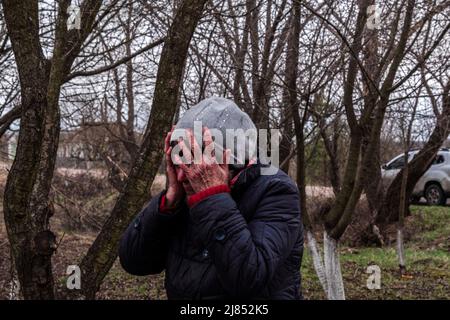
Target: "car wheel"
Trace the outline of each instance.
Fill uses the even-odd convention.
[[[425,191],[425,196],[428,205],[445,205],[446,201],[443,190],[442,189],[438,184],[434,183],[429,185],[428,185]]]

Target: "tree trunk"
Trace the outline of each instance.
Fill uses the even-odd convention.
[[[379,134],[374,141],[371,140],[370,131],[373,126],[374,118],[371,116],[367,118],[365,127],[364,138],[362,142],[362,154],[365,154],[370,148],[376,152],[371,154],[372,158],[366,169],[367,173],[362,175],[364,189],[372,216],[375,216],[381,200],[381,192],[380,147]],[[376,28],[366,28],[364,34],[364,40],[366,44],[362,50],[363,56],[364,67],[366,71],[371,77],[372,82],[365,81],[363,88],[364,104],[366,109],[371,110],[375,109],[378,99],[378,90],[380,82],[380,58],[378,54],[379,48],[379,30]],[[377,6],[376,0],[370,0],[370,5]],[[369,145],[372,143],[376,144],[372,147]]]
[[[317,120],[321,137],[324,144],[325,150],[328,156],[327,164],[326,166],[329,177],[329,180],[332,187],[334,195],[336,195],[340,192],[341,188],[341,182],[339,164],[339,125],[339,118],[335,118],[333,125],[333,131],[331,136],[329,139],[324,123],[324,117],[317,117]]]
[[[51,256],[53,252],[54,236],[48,229],[48,220],[51,215],[51,209],[48,202],[48,190],[38,188],[40,183],[44,183],[43,175],[47,172],[40,172],[40,167],[45,164],[41,160],[41,154],[44,144],[52,141],[43,142],[51,128],[46,127],[46,110],[48,105],[47,88],[49,72],[49,66],[48,61],[44,60],[38,39],[38,6],[37,2],[20,3],[16,1],[6,1],[2,2],[6,21],[20,77],[22,108],[20,129],[15,158],[9,173],[5,188],[4,203],[4,217],[15,265],[20,283],[21,293],[25,299],[53,299],[53,279],[51,269]],[[51,169],[51,163],[46,168]]]
[[[284,124],[282,132],[282,137],[279,145],[279,149],[280,169],[289,174],[290,161],[292,149],[293,131],[292,127],[293,123],[292,122],[292,118],[288,117],[283,118]],[[287,114],[289,110],[287,102],[283,102],[284,113]]]
[[[403,226],[398,226],[397,231],[397,253],[398,257],[400,274],[402,275],[406,272],[406,268],[404,250],[403,230]]]
[[[309,250],[312,257],[313,263],[314,268],[321,284],[323,289],[326,294],[328,293],[328,286],[325,268],[321,255],[319,251],[318,245],[313,233],[309,230],[306,230],[307,242],[307,246]]]
[[[3,0],[2,4],[9,37],[11,41],[20,81],[21,93],[21,121],[16,156],[9,172],[5,188],[4,203],[4,217],[12,254],[16,268],[22,294],[25,299],[54,299],[54,282],[52,272],[51,259],[56,246],[56,238],[49,228],[49,220],[53,213],[53,205],[49,196],[56,158],[60,127],[60,114],[58,104],[61,86],[85,38],[89,33],[101,3],[99,0],[83,3],[83,14],[84,27],[82,37],[78,31],[67,32],[67,8],[70,1],[64,0],[59,3],[55,32],[55,42],[52,60],[45,59],[40,43],[39,32],[39,16],[38,1],[19,2],[12,0]]]
[[[133,163],[135,159],[138,150],[138,146],[136,142],[136,138],[134,130],[135,114],[135,105],[133,74],[133,63],[130,59],[126,64],[126,92],[128,115],[127,113],[126,132],[126,137],[122,137],[126,140],[125,146],[131,158],[130,162]],[[128,17],[126,25],[126,55],[130,57],[132,53],[131,46],[132,40],[131,19],[133,12],[133,1],[129,0],[128,5]]]
[[[329,236],[325,230],[324,235],[324,259],[325,269],[327,281],[327,294],[329,300],[345,300],[345,295],[343,282],[339,258],[338,241]]]

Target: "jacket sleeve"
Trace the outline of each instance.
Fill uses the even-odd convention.
[[[172,213],[164,213],[160,212],[160,203],[163,192],[151,200],[147,206],[143,209],[131,223],[123,235],[120,243],[119,254],[120,262],[124,270],[133,275],[144,275],[160,273],[165,269],[169,245],[170,237],[175,226],[181,215],[181,209],[176,210]]]
[[[302,230],[301,226],[298,188],[292,183],[275,178],[269,182],[254,215],[248,223],[246,221],[229,193],[222,193],[210,196],[193,206],[190,212],[198,235],[203,243],[208,249],[219,276],[220,281],[227,293],[235,297],[257,296],[273,277],[279,264],[289,256]]]

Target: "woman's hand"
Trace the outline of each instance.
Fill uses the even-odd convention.
[[[198,164],[184,164],[180,159],[180,166],[189,181],[194,192],[197,193],[212,187],[225,184],[228,185],[230,177],[228,165],[231,153],[230,149],[226,149],[223,153],[222,163],[220,165],[214,155],[214,144],[209,129],[205,127],[203,137],[203,142],[205,146],[205,149],[201,157],[201,162]],[[188,136],[194,149],[201,150],[192,134],[188,130]],[[179,141],[183,154],[191,153],[192,152],[186,145],[184,141]]]
[[[176,170],[171,157],[172,148],[170,145],[171,137],[174,127],[172,127],[171,131],[167,133],[165,140],[165,147],[164,152],[165,150],[166,170],[166,177],[168,182],[167,186],[166,197],[166,206],[171,207],[177,203],[182,200],[185,194],[184,188],[180,182],[178,182],[177,177]]]

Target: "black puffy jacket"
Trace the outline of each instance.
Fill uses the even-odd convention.
[[[291,179],[280,170],[274,175],[260,175],[260,165],[253,165],[242,171],[229,193],[220,193],[205,198],[190,209],[184,204],[173,213],[163,213],[159,211],[161,195],[154,197],[130,225],[123,236],[120,247],[120,261],[123,268],[128,272],[135,275],[145,275],[159,273],[165,270],[165,285],[168,299],[220,299],[235,298],[258,299],[300,299],[300,268],[303,250],[303,230],[300,214],[298,189]]]

